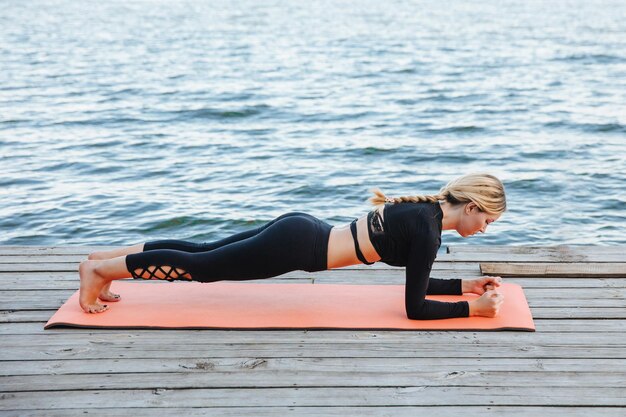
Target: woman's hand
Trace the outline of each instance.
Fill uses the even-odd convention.
[[[474,316],[495,317],[498,313],[500,307],[504,300],[504,295],[494,290],[487,290],[482,296],[475,300],[469,302],[469,315]]]
[[[462,292],[464,293],[468,292],[473,293],[480,295],[484,294],[487,290],[493,290],[500,286],[502,282],[502,278],[499,276],[485,276],[483,277],[474,279],[462,280]]]

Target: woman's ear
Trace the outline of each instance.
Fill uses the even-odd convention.
[[[466,204],[464,210],[465,214],[470,215],[472,211],[478,209],[478,206],[473,201]]]

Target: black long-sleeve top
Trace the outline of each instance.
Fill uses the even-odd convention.
[[[462,294],[462,279],[438,279],[430,278],[430,273],[441,242],[442,222],[443,214],[439,203],[418,203],[405,202],[385,204],[383,214],[384,222],[380,222],[380,218],[373,209],[368,216],[368,233],[373,246],[381,257],[380,261],[392,266],[406,266],[405,304],[407,317],[411,319],[436,319],[469,316],[469,305],[467,301],[453,302],[443,302],[425,299],[426,294]]]

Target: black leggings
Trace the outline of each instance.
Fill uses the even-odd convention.
[[[239,233],[218,241],[207,243],[194,243],[177,240],[162,240],[146,242],[142,253],[126,255],[126,265],[133,278],[212,282],[222,280],[248,280],[272,277],[296,270],[311,272],[327,270],[327,251],[331,225],[308,214],[299,212],[291,212],[282,215],[255,229]]]

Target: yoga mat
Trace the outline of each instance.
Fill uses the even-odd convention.
[[[94,328],[259,329],[372,329],[440,330],[535,330],[531,313],[521,286],[504,282],[498,289],[505,297],[498,316],[494,318],[478,317],[425,320],[411,320],[406,317],[404,302],[404,285],[283,284],[279,283],[246,283],[227,281],[209,283],[118,280],[112,283],[111,290],[122,295],[119,302],[101,302],[110,306],[106,312],[92,314],[86,313],[80,308],[77,290],[45,324],[44,329],[59,326]],[[444,301],[470,300],[479,297],[475,293],[461,295],[428,295],[428,299]]]

